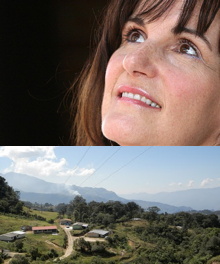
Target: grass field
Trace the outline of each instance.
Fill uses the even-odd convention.
[[[139,225],[144,226],[148,223],[145,221],[137,223],[135,222],[129,222],[124,225],[120,224],[116,224],[113,229],[113,234],[119,238],[119,243],[117,247],[108,246],[108,252],[114,254],[107,256],[102,256],[103,259],[110,261],[119,260],[123,260],[123,263],[126,263],[126,260],[132,260],[132,254],[134,250],[142,244],[138,237],[134,233],[133,235],[132,229]],[[38,248],[38,251],[44,254],[54,248],[61,257],[64,251],[63,247],[65,234],[63,230],[59,228],[59,235],[40,234],[36,235],[31,232],[27,232],[26,238],[22,240],[24,244],[24,248],[26,252],[30,252],[32,248]],[[10,216],[0,215],[0,233],[2,233],[19,230],[22,225],[40,226],[46,225],[50,225],[46,221],[42,221],[29,219],[25,219],[14,216]],[[29,213],[40,215],[48,219],[54,219],[58,216],[54,213],[48,212],[39,212],[34,210],[34,211]],[[84,263],[91,263],[94,257],[95,256],[81,254],[80,260]],[[13,251],[14,243],[8,243],[0,241],[0,248],[9,249]],[[123,242],[123,237],[127,237],[129,243]]]
[[[211,257],[205,256],[208,262],[204,260],[204,255],[202,261],[194,261],[195,256],[191,256],[191,247],[193,247],[193,253],[196,248],[200,249],[201,244],[200,240],[203,236],[207,242],[212,235],[219,234],[218,228],[196,229],[189,229],[187,233],[183,233],[179,231],[173,226],[165,226],[161,224],[152,224],[145,220],[139,221],[128,221],[121,223],[110,224],[107,230],[111,231],[105,242],[98,242],[92,241],[89,250],[80,250],[76,247],[71,256],[59,263],[81,263],[85,264],[96,263],[117,263],[130,264],[137,260],[141,256],[144,262],[147,254],[153,259],[151,263],[155,263],[153,258],[158,259],[162,256],[165,260],[170,256],[176,256],[184,259],[186,255],[192,262],[186,263],[220,264],[220,256]],[[56,225],[59,231],[58,235],[42,234],[35,235],[31,231],[26,233],[26,238],[22,239],[23,245],[22,252],[27,253],[29,260],[34,248],[39,250],[41,260],[32,261],[33,264],[46,263],[54,263],[52,258],[46,262],[41,258],[46,256],[53,248],[61,257],[64,253],[64,242],[66,236],[62,228],[59,228],[57,214],[53,212],[41,212],[34,210],[28,212],[33,215],[37,214],[49,220],[54,219],[55,223],[52,225]],[[0,215],[0,234],[17,230],[23,225],[38,226],[51,225],[47,221],[40,221],[33,218],[25,218],[21,216]],[[184,249],[182,245],[174,242],[182,233],[184,239],[186,235],[189,243],[192,240],[191,246]],[[16,251],[16,242],[10,243],[0,241],[0,249],[8,249],[13,252]],[[105,229],[104,226],[95,225],[91,228],[98,229]],[[165,262],[164,260],[156,263],[182,263],[184,262]],[[151,231],[149,237],[146,236],[145,230]],[[158,250],[161,250],[158,256]],[[169,255],[166,254],[168,249]],[[160,233],[158,234],[158,229]]]
[[[58,214],[59,213],[55,212],[42,211],[30,209],[26,207],[24,207],[24,211],[27,212],[32,215],[36,215],[46,218],[47,222],[48,221],[52,219],[54,220],[57,219],[58,215]]]
[[[21,226],[26,225],[35,226],[44,225],[48,225],[48,222],[44,221],[41,221],[33,219],[25,218],[21,218],[21,216],[12,216],[0,215],[0,234],[2,234],[8,232],[16,231],[21,229]]]
[[[51,249],[55,249],[59,255],[62,255],[64,250],[63,248],[64,240],[65,235],[63,230],[58,227],[59,235],[41,234],[36,235],[31,232],[26,232],[26,238],[22,239],[24,246],[25,251],[29,252],[30,248],[38,248],[39,252],[44,253]],[[51,225],[45,221],[41,221],[29,218],[23,218],[20,216],[8,216],[0,214],[0,234],[3,234],[9,232],[20,230],[22,225],[39,226],[46,226]],[[49,212],[37,212],[35,210],[33,214],[41,215],[47,219],[54,219],[57,217],[57,213]],[[14,243],[9,243],[0,241],[0,249],[5,249],[14,250]]]

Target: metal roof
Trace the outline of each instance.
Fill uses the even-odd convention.
[[[108,234],[109,232],[109,231],[98,229],[93,229],[95,230],[91,230],[91,231],[87,233],[96,233],[103,236],[104,235]]]
[[[14,232],[10,232],[18,235],[24,235],[26,233],[22,231],[12,231]]]
[[[32,227],[32,229],[33,231],[38,230],[50,230],[57,229],[57,226],[41,226],[37,227]]]
[[[84,226],[88,226],[88,224],[80,222],[77,222],[73,224],[73,226],[77,225]]]

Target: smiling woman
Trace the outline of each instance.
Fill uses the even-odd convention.
[[[108,8],[103,25],[97,49],[77,83],[79,87],[78,110],[73,129],[76,133],[76,145],[175,145],[220,145],[220,48],[219,44],[220,36],[219,32],[220,24],[220,0],[112,0]]]

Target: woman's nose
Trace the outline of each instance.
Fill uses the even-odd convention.
[[[143,45],[128,53],[126,55],[123,60],[123,68],[132,76],[144,75],[149,78],[153,78],[156,76],[157,72],[155,60],[156,59],[155,52],[156,54],[155,47],[144,44]]]

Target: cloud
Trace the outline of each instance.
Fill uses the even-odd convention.
[[[40,156],[49,159],[55,159],[56,157],[55,153],[54,152],[55,147],[51,146],[22,146],[14,147],[10,146],[0,147],[0,157],[6,157],[16,162],[16,161],[21,159],[26,160],[32,159]]]
[[[203,180],[200,185],[202,186],[200,187],[204,187],[208,185],[214,181],[213,179],[207,178]]]
[[[193,186],[195,182],[192,180],[189,181],[187,186],[190,188],[193,187]]]
[[[77,175],[81,176],[85,176],[93,174],[95,171],[95,169],[93,168],[89,169],[85,169],[83,168],[78,170],[80,171],[76,173],[78,174]]]
[[[57,158],[55,152],[55,147],[42,147],[27,146],[23,147],[0,147],[0,157],[5,157],[10,158],[11,162],[10,166],[3,171],[3,173],[12,172],[20,173],[29,175],[37,177],[43,179],[46,177],[51,180],[56,178],[65,179],[75,176],[85,176],[90,175],[94,173],[95,169],[79,168],[71,168],[67,167],[67,162],[65,158]]]
[[[68,177],[75,176],[85,176],[93,174],[95,171],[95,169],[93,168],[89,169],[83,168],[76,168],[72,169],[69,169],[65,171],[60,171],[58,175],[58,176],[62,176],[60,177],[64,176]]]
[[[174,186],[179,186],[180,187],[184,185],[180,182],[178,183],[173,182],[168,185],[174,187],[172,186],[176,187]]]

